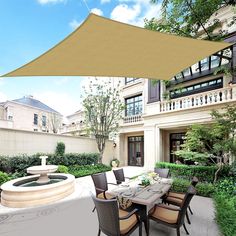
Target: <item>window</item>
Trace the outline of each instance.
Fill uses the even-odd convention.
[[[13,120],[13,116],[9,115],[8,116],[8,120]]]
[[[186,87],[179,89],[175,90],[171,90],[170,93],[170,98],[172,99],[180,97],[189,95],[198,93],[207,91],[216,89],[224,87],[223,86],[223,78],[218,78],[216,79],[200,83]]]
[[[128,98],[126,99],[125,102],[126,107],[125,114],[127,116],[137,115],[142,113],[142,95],[139,95],[134,97]]]
[[[133,83],[139,79],[140,78],[125,78],[125,83],[126,85],[129,84]]]
[[[42,126],[45,127],[46,125],[46,116],[43,115],[42,118]]]
[[[33,124],[36,125],[38,125],[38,114],[34,114],[34,120]]]

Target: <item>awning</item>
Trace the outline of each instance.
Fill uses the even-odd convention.
[[[89,16],[81,26],[61,42],[34,60],[23,66],[5,75],[9,77],[20,76],[96,76],[119,77],[132,77],[168,80],[175,76],[176,74],[200,60],[230,46],[230,44],[222,42],[215,42],[186,38],[149,30],[118,22],[94,14],[90,14]]]

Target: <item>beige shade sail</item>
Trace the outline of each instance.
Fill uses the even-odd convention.
[[[111,20],[94,14],[90,14],[83,24],[79,28],[58,44],[34,60],[23,66],[5,75],[9,77],[20,76],[98,76],[121,77],[133,77],[157,79],[168,80],[178,73],[202,59],[230,46],[228,43],[193,39],[166,34],[141,28]]]

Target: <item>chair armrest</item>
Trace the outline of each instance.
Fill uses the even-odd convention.
[[[113,183],[106,183],[112,185],[116,185],[117,186],[119,184]]]
[[[138,211],[139,210],[135,208],[133,211],[129,212],[126,216],[122,217],[119,217],[119,220],[124,220],[130,218],[132,215],[137,213]],[[137,216],[137,215],[136,214],[136,216]]]
[[[105,192],[106,190],[95,187],[95,189],[96,191]]]
[[[159,207],[170,210],[176,211],[180,211],[180,208],[173,207],[169,206],[156,204],[155,207]]]

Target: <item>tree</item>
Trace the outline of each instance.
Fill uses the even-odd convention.
[[[218,168],[215,174],[214,182],[216,182],[218,174],[222,168],[224,162],[227,162],[230,157],[233,158],[236,154],[236,142],[235,138],[236,134],[236,105],[225,107],[223,112],[215,110],[212,111],[211,114],[213,122],[210,126],[196,124],[191,127],[186,134],[186,138],[184,143],[182,146],[182,150],[175,152],[176,155],[188,160],[196,161],[202,163],[207,164],[210,158],[214,162],[213,156],[218,160]]]
[[[162,19],[158,21],[154,18],[149,20],[145,19],[145,28],[178,35],[187,37],[198,38],[203,33],[205,39],[212,40],[219,40],[227,34],[227,31],[221,31],[215,35],[214,32],[215,29],[220,26],[220,23],[216,12],[220,9],[226,6],[235,6],[236,4],[235,0],[162,0]],[[228,24],[229,26],[236,23],[236,15]],[[151,0],[152,3],[156,3],[161,2],[158,0]],[[209,20],[211,16],[211,23]]]
[[[60,128],[62,121],[62,120],[61,116],[55,113],[51,113],[50,115],[49,113],[48,122],[49,124],[53,133],[58,133],[58,129]]]
[[[94,136],[96,140],[98,149],[100,153],[99,163],[102,163],[102,160],[106,142],[111,134],[117,132],[119,127],[118,123],[122,116],[122,112],[124,109],[124,103],[120,100],[119,89],[119,84],[112,86],[111,81],[103,83],[101,83],[96,79],[95,84],[90,83],[89,90],[85,91],[85,97],[83,100],[83,105],[85,113],[85,119],[86,125],[89,130]]]

